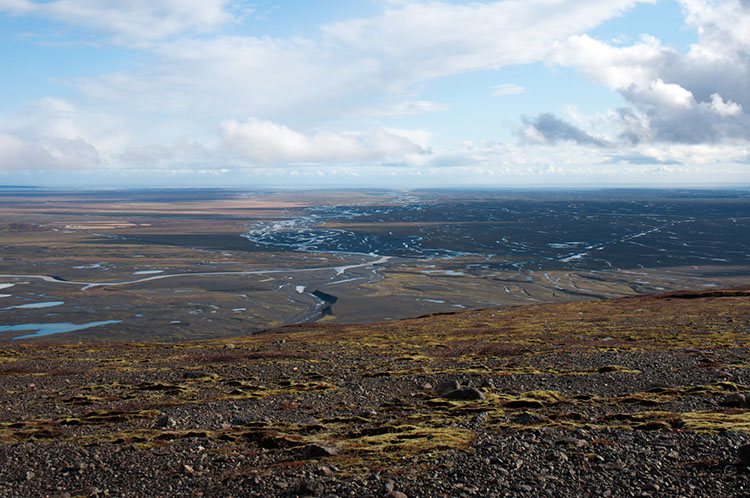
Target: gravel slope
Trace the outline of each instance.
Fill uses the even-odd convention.
[[[743,289],[726,292],[698,293],[467,312],[364,325],[301,325],[226,341],[168,344],[0,344],[0,462],[0,496],[509,496],[749,496],[750,475],[741,446],[750,442],[750,360],[745,342],[750,324],[750,299]]]

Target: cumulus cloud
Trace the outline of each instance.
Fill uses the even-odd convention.
[[[139,67],[105,75],[67,80],[91,107],[68,112],[51,110],[15,135],[33,143],[54,139],[81,140],[92,145],[102,159],[135,164],[164,164],[197,158],[206,162],[214,161],[211,131],[220,123],[220,147],[235,158],[266,164],[289,162],[358,161],[421,162],[430,144],[401,130],[379,128],[369,131],[350,131],[358,125],[323,125],[353,118],[398,118],[445,110],[446,105],[415,97],[424,83],[433,78],[542,60],[557,42],[596,25],[645,0],[511,0],[465,3],[430,1],[389,1],[379,15],[327,24],[308,37],[260,37],[227,34],[219,28],[241,20],[240,1],[213,0],[0,0],[0,11],[36,16],[83,27],[102,35],[102,41],[139,47],[150,54]],[[495,95],[519,93],[522,87],[502,85],[495,89]],[[241,122],[227,118],[246,115],[271,117],[271,121],[251,120]],[[123,131],[118,134],[109,129],[107,122],[119,122]],[[199,135],[202,150],[192,149]],[[294,123],[296,130],[278,123]],[[326,131],[303,132],[297,130],[322,129]],[[110,118],[98,119],[106,112]]]
[[[52,158],[42,150],[16,136],[4,133],[0,133],[0,171],[5,170],[21,170],[30,166],[47,165],[51,162]]]
[[[0,0],[0,12],[31,15],[82,27],[101,34],[101,40],[138,47],[147,53],[140,66],[110,74],[65,81],[79,91],[75,105],[54,98],[38,102],[37,110],[0,125],[0,168],[21,164],[94,165],[113,161],[142,166],[219,163],[225,160],[242,166],[323,163],[382,163],[420,165],[474,164],[483,171],[512,167],[513,160],[530,171],[574,169],[576,161],[657,166],[716,155],[731,161],[748,155],[744,144],[750,139],[750,43],[748,31],[750,6],[746,0],[681,0],[688,26],[699,31],[700,41],[685,55],[647,34],[629,47],[600,41],[582,33],[640,3],[653,0],[513,0],[473,2],[388,0],[379,15],[324,25],[318,32],[298,37],[258,37],[224,32],[219,29],[241,20],[240,2],[225,0]],[[373,126],[370,118],[399,118],[446,110],[449,106],[419,96],[431,79],[538,61],[576,68],[585,76],[620,93],[628,105],[591,118],[569,122],[549,112],[522,119],[523,148],[502,148],[495,144],[434,151],[425,133]],[[496,97],[523,93],[524,87],[506,82],[488,91]],[[237,120],[236,116],[263,116],[270,119]],[[549,153],[556,143],[569,152]]]
[[[612,125],[620,128],[619,137],[631,143],[656,142],[695,144],[750,140],[750,115],[745,111],[750,103],[750,16],[750,3],[744,0],[724,0],[709,2],[697,0],[681,0],[687,25],[697,30],[700,39],[685,56],[651,36],[644,36],[635,44],[623,47],[596,40],[586,35],[575,35],[557,46],[550,57],[554,63],[578,68],[583,74],[619,92],[633,108],[613,114]]]
[[[80,170],[98,166],[102,161],[95,147],[81,139],[47,139],[36,141],[30,141],[17,136],[5,133],[0,133],[0,171],[7,171],[35,169],[62,169],[66,170],[75,169]]]
[[[563,141],[573,142],[582,145],[592,145],[602,147],[608,144],[603,140],[591,135],[579,128],[567,122],[562,120],[551,113],[544,113],[534,118],[526,117],[521,118],[525,128],[521,132],[521,136],[527,141],[533,143],[555,143]]]
[[[251,118],[242,122],[231,120],[222,122],[221,127],[223,146],[230,153],[244,159],[257,163],[268,165],[280,163],[376,161],[402,157],[414,154],[425,154],[425,149],[399,130],[378,129],[370,131],[320,131],[310,134],[301,133],[281,124],[255,118]]]
[[[732,116],[739,116],[743,111],[742,106],[731,101],[725,102],[720,94],[715,93],[711,95],[711,99],[710,106],[711,110],[720,115],[725,117]]]
[[[105,117],[80,111],[75,105],[68,101],[57,98],[44,98],[28,104],[19,112],[0,121],[0,169],[11,170],[27,168],[32,169],[50,169],[81,170],[92,169],[104,164],[106,152],[119,147],[123,142],[118,123],[114,124]]]
[[[49,1],[31,0],[0,0],[0,10],[16,14],[31,14],[73,25],[80,25],[109,36],[115,41],[136,43],[148,40],[162,40],[185,32],[204,33],[211,32],[223,25],[237,19],[236,14],[229,12],[230,0],[53,0]]]

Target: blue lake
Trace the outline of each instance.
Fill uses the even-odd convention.
[[[104,321],[91,322],[82,324],[64,323],[30,324],[24,324],[8,326],[0,326],[0,332],[11,331],[36,331],[35,333],[14,337],[13,340],[30,338],[80,330],[92,327],[116,323],[120,323],[121,319]]]

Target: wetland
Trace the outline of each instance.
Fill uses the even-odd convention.
[[[45,306],[54,306],[54,323],[86,323],[117,320],[117,325],[60,334],[61,339],[100,340],[183,340],[247,334],[276,326],[322,320],[341,323],[393,320],[433,313],[539,303],[590,300],[690,289],[707,289],[747,284],[750,255],[750,190],[664,190],[381,190],[291,191],[189,190],[77,191],[0,189],[0,286],[3,302],[0,324],[6,328],[25,323],[46,323]],[[0,339],[13,339],[13,329],[0,331]]]

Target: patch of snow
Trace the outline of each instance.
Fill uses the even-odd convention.
[[[102,262],[99,262],[101,263],[93,263],[88,265],[74,266],[73,269],[93,269],[100,268],[106,263]]]
[[[55,301],[51,302],[33,303],[21,305],[11,306],[4,309],[27,309],[44,308],[58,306],[65,303],[62,301]]]

